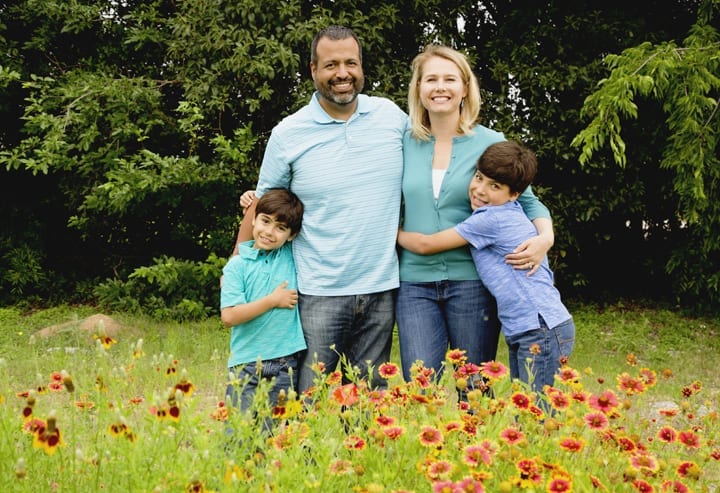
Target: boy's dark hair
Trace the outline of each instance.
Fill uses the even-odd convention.
[[[349,38],[353,38],[356,42],[358,46],[359,61],[362,63],[362,46],[360,40],[353,30],[347,27],[335,25],[331,25],[323,29],[317,33],[311,44],[311,62],[316,64],[318,60],[317,51],[317,43],[324,37],[334,41],[343,40]]]
[[[478,160],[476,169],[484,175],[502,184],[509,186],[511,193],[522,193],[532,182],[537,172],[537,160],[535,154],[529,149],[514,141],[501,141],[488,147]]]
[[[291,235],[299,232],[302,224],[302,218],[304,211],[304,205],[297,195],[285,188],[272,188],[262,195],[256,206],[255,212],[255,216],[261,214],[272,215],[276,217],[277,221],[285,223],[291,231]]]

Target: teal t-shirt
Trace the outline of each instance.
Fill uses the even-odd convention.
[[[284,281],[288,281],[287,289],[297,289],[295,266],[290,242],[278,249],[267,251],[253,248],[254,240],[239,244],[239,254],[232,257],[223,269],[223,279],[220,304],[221,309],[253,301],[269,294]],[[230,355],[227,367],[291,355],[306,348],[297,305],[294,309],[277,308],[270,310],[250,321],[232,327],[230,341]]]

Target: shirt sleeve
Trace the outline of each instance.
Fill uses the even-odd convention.
[[[259,198],[269,189],[278,187],[285,188],[289,188],[291,179],[291,165],[284,152],[279,142],[281,140],[273,130],[267,144],[260,170],[256,192],[256,196]]]
[[[223,269],[223,277],[220,300],[220,309],[247,303],[246,288],[242,272],[242,264],[238,255],[231,258]]]
[[[551,215],[549,210],[537,197],[533,192],[531,186],[528,186],[524,192],[517,199],[521,206],[527,217],[532,221],[538,218],[544,218],[551,219]]]

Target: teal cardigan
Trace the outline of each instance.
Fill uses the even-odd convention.
[[[472,134],[454,138],[450,163],[442,182],[438,202],[434,198],[432,188],[432,162],[435,140],[419,141],[412,136],[409,130],[404,134],[403,147],[404,166],[402,187],[403,195],[403,230],[430,234],[450,228],[465,220],[472,212],[468,196],[468,186],[475,172],[476,160],[490,144],[504,140],[503,134],[478,125]],[[428,282],[444,280],[477,280],[478,276],[468,246],[432,255],[417,255],[400,248],[400,282]],[[518,199],[530,221],[541,217],[550,218],[549,210],[544,206],[528,187]]]

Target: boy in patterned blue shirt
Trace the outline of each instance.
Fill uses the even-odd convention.
[[[469,245],[474,262],[480,278],[497,301],[498,315],[509,351],[511,377],[531,384],[533,390],[541,392],[546,385],[553,386],[555,373],[569,356],[574,346],[575,328],[572,318],[553,283],[553,275],[546,256],[540,266],[532,266],[529,273],[515,269],[505,261],[505,256],[524,240],[538,234],[516,199],[534,179],[537,169],[537,159],[530,150],[513,141],[503,141],[490,145],[478,160],[475,174],[470,183],[468,193],[473,215],[455,227],[430,235],[400,230],[397,242],[404,248],[419,254],[428,254]]]

